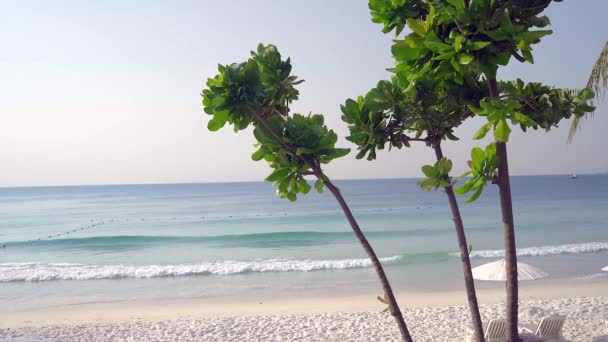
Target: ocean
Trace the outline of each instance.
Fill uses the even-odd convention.
[[[90,303],[201,299],[219,300],[242,297],[259,298],[279,296],[349,294],[381,292],[370,263],[354,236],[338,205],[329,192],[302,196],[294,203],[275,197],[272,185],[264,182],[235,183],[0,188],[0,310],[6,311]],[[456,239],[446,198],[442,191],[426,192],[418,187],[415,179],[337,181],[361,226],[383,262],[394,288],[401,290],[449,290],[463,287]],[[542,269],[550,274],[543,282],[608,282],[608,272],[600,272],[608,263],[608,175],[580,175],[576,180],[566,176],[521,176],[512,178],[512,184],[519,260]],[[495,186],[490,185],[480,199],[473,204],[460,203],[474,266],[499,259],[504,254],[499,202]],[[504,286],[496,283],[478,282],[478,286]]]

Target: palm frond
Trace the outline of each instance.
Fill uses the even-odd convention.
[[[596,100],[604,100],[608,89],[608,41],[607,41],[600,53],[599,57],[593,67],[586,86],[594,91]],[[593,116],[594,112],[590,112],[589,114],[582,117],[574,117],[570,127],[568,138],[568,142],[572,141],[576,133],[582,127],[582,119],[586,119]]]
[[[596,93],[596,98],[604,98],[608,89],[608,41],[607,41],[598,58],[592,69],[590,76],[587,83],[587,87],[593,89]]]

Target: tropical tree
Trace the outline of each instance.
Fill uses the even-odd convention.
[[[440,187],[444,189],[451,211],[458,242],[463,270],[468,302],[476,340],[483,342],[483,330],[469,256],[469,249],[466,238],[463,222],[450,175],[453,163],[443,155],[441,141],[448,139],[455,140],[459,139],[454,135],[454,129],[474,114],[468,109],[467,104],[478,102],[485,90],[485,85],[473,79],[467,79],[468,83],[461,86],[453,83],[440,85],[434,84],[432,79],[420,80],[417,85],[417,91],[408,95],[397,77],[393,77],[390,81],[381,81],[364,96],[359,96],[356,101],[349,98],[342,107],[342,120],[349,124],[350,135],[346,138],[356,144],[359,150],[358,158],[376,159],[376,150],[384,149],[388,143],[389,150],[393,148],[411,147],[411,143],[420,142],[433,149],[437,160],[435,164],[422,166],[422,170],[427,178],[419,183],[422,188],[429,191]]]
[[[274,46],[260,44],[257,49],[246,62],[219,66],[219,74],[207,81],[207,89],[203,90],[203,106],[206,113],[213,116],[208,123],[208,130],[217,131],[228,123],[232,125],[236,133],[252,125],[257,149],[252,156],[254,161],[265,160],[273,170],[266,179],[277,187],[277,195],[295,202],[298,194],[306,194],[312,189],[305,177],[312,176],[316,178],[314,186],[319,193],[327,187],[338,202],[357,238],[370,259],[382,285],[385,294],[384,299],[397,323],[403,340],[412,341],[411,337],[385,272],[374,250],[362,231],[340,191],[323,171],[322,165],[349,153],[349,149],[336,148],[337,135],[324,124],[324,116],[319,114],[311,115],[290,114],[289,104],[298,98],[299,93],[295,86],[302,81],[290,75],[291,67],[290,59],[284,60]]]
[[[521,62],[533,63],[532,46],[540,42],[541,38],[551,33],[551,30],[536,30],[549,25],[549,18],[540,15],[552,0],[370,0],[373,21],[384,25],[384,32],[395,30],[397,35],[407,26],[412,32],[395,41],[391,51],[397,64],[393,70],[403,85],[405,94],[412,95],[418,93],[420,81],[431,77],[437,86],[448,87],[452,84],[465,85],[470,79],[487,84],[487,95],[467,107],[477,116],[483,116],[488,120],[475,135],[473,139],[482,139],[492,129],[494,141],[484,149],[476,148],[472,150],[471,170],[465,174],[471,177],[456,192],[461,193],[474,192],[469,201],[473,201],[479,197],[488,181],[498,185],[505,247],[507,300],[506,309],[509,341],[518,341],[517,321],[518,296],[516,245],[507,149],[507,144],[511,131],[509,123],[520,126],[524,131],[528,128],[543,128],[548,130],[564,118],[581,115],[594,109],[588,103],[594,93],[588,89],[578,92],[553,88],[537,83],[526,84],[520,80],[504,83],[504,92],[500,91],[497,76],[499,67],[507,65],[512,57]]]
[[[601,51],[599,56],[592,69],[586,87],[594,90],[596,95],[596,100],[604,99],[606,92],[608,89],[608,40]],[[574,117],[571,124],[569,132],[568,141],[572,141],[576,133],[580,128],[582,124],[582,120],[594,114],[592,112],[582,117]]]

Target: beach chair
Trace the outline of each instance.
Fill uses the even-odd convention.
[[[536,326],[532,325],[522,325],[522,331],[524,332],[533,334],[541,340],[544,341],[563,341],[562,328],[564,324],[566,317],[558,315],[551,315],[549,316],[544,316],[541,320]]]
[[[507,332],[506,319],[502,318],[490,320],[487,324],[483,323],[484,337],[487,342],[507,342]],[[470,326],[467,330],[469,334],[469,340],[473,341],[474,331]]]

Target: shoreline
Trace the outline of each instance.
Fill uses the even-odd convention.
[[[0,312],[0,329],[14,328],[126,322],[139,321],[155,322],[188,319],[296,315],[309,315],[333,313],[379,313],[385,306],[375,298],[380,293],[366,293],[351,295],[340,295],[332,294],[324,295],[304,293],[295,297],[282,296],[273,298],[252,296],[248,298],[199,298],[161,301],[130,301],[111,303],[77,304],[9,312]],[[608,287],[604,281],[580,283],[542,284],[542,286],[531,284],[520,284],[520,302],[593,297],[608,297]],[[429,291],[397,290],[397,300],[403,310],[457,306],[467,306],[466,295],[464,290]],[[490,305],[504,302],[505,291],[502,287],[496,288],[478,288],[477,292],[480,305]]]

